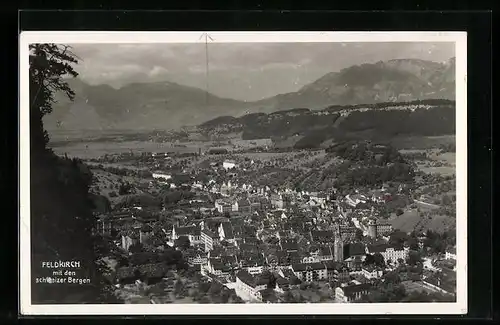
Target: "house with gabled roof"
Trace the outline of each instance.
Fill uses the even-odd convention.
[[[311,230],[310,233],[311,240],[312,242],[321,243],[333,243],[335,239],[334,231],[330,230]]]
[[[240,268],[244,269],[248,272],[253,275],[260,274],[266,269],[264,256],[259,252],[241,252],[237,256],[238,263]]]
[[[328,278],[327,268],[326,268],[325,264],[317,262],[319,263],[311,263],[305,264],[301,263],[297,264],[292,264],[292,270],[297,278],[299,278],[301,281],[310,282],[323,280],[327,280]]]
[[[267,289],[268,284],[267,280],[259,276],[255,276],[251,274],[245,270],[241,270],[236,273],[236,292],[238,292],[244,296],[250,298],[250,300],[259,301],[258,295],[259,291]]]
[[[278,276],[276,279],[276,286],[274,290],[279,293],[284,293],[284,292],[289,290],[290,286],[290,281],[285,278],[281,276]]]
[[[195,245],[203,243],[201,239],[201,227],[199,226],[189,226],[179,227],[175,225],[174,224],[172,231],[172,241],[176,241],[179,237],[184,236],[188,237],[191,244]]]
[[[231,270],[231,267],[223,263],[221,259],[213,258],[208,258],[206,269],[208,272],[214,275],[219,276],[228,276]]]
[[[361,299],[363,295],[368,294],[371,289],[371,284],[367,283],[362,283],[360,284],[353,284],[345,286],[340,286],[335,289],[335,300],[342,303],[348,303],[356,301]]]
[[[219,235],[213,232],[208,228],[204,228],[200,233],[200,238],[205,247],[205,251],[209,251],[213,249],[214,247],[220,243],[220,240]]]
[[[448,247],[446,250],[445,255],[445,259],[451,259],[456,260],[456,247]]]
[[[288,252],[297,252],[299,248],[296,240],[292,239],[284,239],[280,240],[280,248]]]
[[[121,237],[122,241],[122,248],[126,251],[128,251],[131,246],[136,244],[140,242],[140,237],[139,233],[140,232],[135,229],[131,229],[127,230],[124,230]]]
[[[243,214],[247,214],[252,213],[252,208],[251,204],[249,200],[245,198],[238,201],[237,202],[237,206],[238,210],[236,211],[243,213]]]

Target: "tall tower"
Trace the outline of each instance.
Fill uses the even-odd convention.
[[[340,238],[341,236],[340,229],[340,225],[337,221],[334,225],[333,231],[334,233],[335,238]]]
[[[342,238],[340,236],[336,236],[335,238],[334,245],[334,260],[337,262],[343,262],[344,258],[344,254],[343,253],[344,247]]]
[[[372,238],[376,238],[377,236],[377,225],[376,221],[372,219],[369,223],[368,226],[368,235]]]

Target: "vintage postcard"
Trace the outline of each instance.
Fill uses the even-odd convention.
[[[20,312],[24,315],[125,315],[272,314],[467,314],[467,175],[466,32],[23,32],[20,36]]]

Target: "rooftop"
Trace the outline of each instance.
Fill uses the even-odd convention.
[[[371,284],[367,283],[363,283],[359,284],[349,285],[347,286],[342,288],[343,291],[346,296],[351,296],[357,293],[361,292],[365,292],[370,290],[371,288]]]
[[[241,281],[246,284],[254,288],[260,285],[267,285],[268,281],[264,279],[259,276],[254,276],[244,270],[240,270],[242,271],[237,272],[236,277]]]
[[[201,230],[200,227],[194,226],[186,226],[184,227],[174,227],[176,235],[178,236],[187,235],[191,235],[198,236],[201,234]]]

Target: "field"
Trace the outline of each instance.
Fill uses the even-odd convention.
[[[455,167],[446,166],[438,167],[429,167],[421,166],[420,164],[419,169],[420,170],[426,173],[433,174],[440,174],[444,176],[448,176],[455,175],[456,171]]]
[[[431,215],[430,217],[426,218],[420,215],[416,209],[409,209],[399,216],[393,216],[388,220],[391,225],[395,228],[405,232],[409,232],[413,230],[420,230],[424,231],[430,229],[437,232],[442,232],[446,230],[455,223],[455,219],[446,216],[438,215]],[[421,209],[422,211],[425,209]]]
[[[399,149],[419,149],[421,150],[437,148],[441,145],[455,144],[456,142],[455,135],[443,135],[445,136],[411,137],[396,137],[390,140],[391,145]]]
[[[69,143],[65,145],[52,146],[52,148],[56,154],[62,155],[66,154],[70,157],[78,157],[83,159],[90,158],[95,158],[103,156],[106,154],[115,154],[124,153],[132,151],[136,153],[139,152],[165,152],[169,151],[178,152],[195,152],[198,150],[198,146],[182,147],[176,147],[169,143],[158,143],[147,141],[105,141],[101,142],[83,141],[81,142]]]
[[[423,292],[432,293],[436,291],[426,287],[424,287],[421,283],[412,281],[403,281],[402,284],[407,292],[411,292],[415,291],[420,292],[425,291]]]
[[[122,196],[118,196],[114,197],[109,194],[113,192],[118,194],[119,188],[119,184],[122,182],[127,182],[136,186],[137,194],[144,193],[137,188],[140,183],[140,179],[136,177],[130,176],[119,176],[102,170],[96,169],[92,169],[92,173],[96,180],[96,182],[92,184],[93,192],[106,196],[113,205],[123,198]]]

